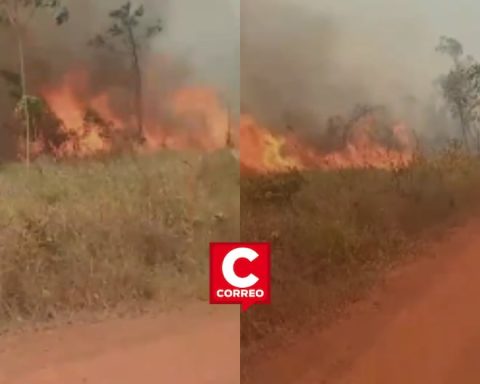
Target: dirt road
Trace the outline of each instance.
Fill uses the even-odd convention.
[[[145,318],[133,320],[112,320],[92,325],[74,325],[53,330],[35,333],[0,337],[0,384],[131,384],[135,383],[148,384],[170,383],[181,384],[239,384],[239,311],[234,308],[212,309],[204,305],[179,313],[174,313],[166,316]]]
[[[345,318],[330,328],[301,339],[287,350],[278,351],[253,368],[252,383],[300,384],[480,384],[480,219],[466,225],[445,238],[440,239],[432,251],[432,256],[392,272],[381,285],[375,288],[368,299],[351,307]]]

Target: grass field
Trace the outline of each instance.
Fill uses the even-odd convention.
[[[208,242],[215,240],[233,241],[239,237],[239,165],[227,150],[205,155],[194,153],[178,153],[165,151],[157,154],[133,157],[125,156],[108,160],[74,162],[59,164],[46,160],[35,163],[28,172],[22,164],[5,165],[0,170],[0,322],[4,325],[27,320],[44,320],[79,311],[108,311],[122,305],[140,306],[151,301],[160,308],[166,307],[175,301],[199,299],[204,300],[208,298]]]
[[[248,356],[267,342],[282,340],[310,325],[321,325],[335,317],[344,304],[361,296],[385,269],[415,252],[419,243],[431,230],[452,225],[462,212],[468,212],[476,203],[480,186],[480,162],[476,158],[466,155],[456,148],[451,148],[427,160],[419,159],[406,170],[386,171],[370,169],[335,171],[316,171],[270,176],[242,176],[241,191],[241,238],[250,241],[272,241],[272,306],[255,306],[241,316],[242,355]]]

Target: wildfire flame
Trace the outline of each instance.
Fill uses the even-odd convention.
[[[48,105],[56,117],[62,121],[59,128],[70,139],[61,144],[59,148],[56,148],[56,155],[60,157],[67,157],[71,156],[84,157],[97,153],[110,151],[111,147],[111,142],[102,136],[102,129],[98,126],[88,124],[85,120],[85,111],[90,108],[98,112],[103,118],[112,122],[113,126],[123,128],[123,124],[115,118],[109,107],[107,93],[103,93],[95,97],[88,101],[82,99],[76,92],[79,88],[84,89],[88,81],[88,76],[86,72],[82,71],[75,71],[66,74],[59,85],[54,87],[47,87],[42,90],[42,94]]]
[[[90,93],[91,80],[89,72],[81,68],[73,68],[56,83],[46,85],[38,91],[58,125],[55,134],[64,138],[51,152],[58,158],[75,157],[82,158],[98,154],[111,152],[121,137],[125,138],[135,130],[135,116],[118,116],[112,107],[112,95],[106,90],[94,94]],[[169,120],[174,126],[166,126],[165,121],[161,122],[154,116],[144,115],[145,143],[141,150],[156,150],[160,148],[167,148],[179,150],[193,148],[209,151],[224,147],[230,130],[229,112],[223,105],[214,89],[207,87],[192,87],[178,89],[166,100],[158,100],[159,106],[163,106],[169,115]],[[40,132],[34,138],[31,148],[33,155],[37,155],[49,148],[49,139],[45,133]]]
[[[263,126],[252,116],[242,115],[240,122],[240,160],[242,168],[257,172],[285,172],[292,169],[303,170],[319,168],[326,169],[373,167],[387,169],[403,167],[409,164],[413,158],[413,142],[411,133],[404,123],[399,123],[391,126],[391,133],[397,145],[393,148],[375,139],[372,130],[377,124],[374,113],[367,113],[353,122],[348,131],[348,136],[342,148],[332,151],[322,151],[292,132],[279,134]],[[111,152],[135,131],[135,117],[124,113],[120,117],[113,107],[113,95],[107,90],[91,92],[91,79],[87,70],[75,68],[63,75],[59,82],[47,85],[39,90],[57,124],[55,135],[57,143],[52,146],[47,135],[52,133],[47,130],[37,132],[36,127],[31,150],[34,155],[49,151],[58,157],[84,157]],[[183,149],[195,148],[210,151],[226,146],[232,132],[229,112],[222,104],[214,89],[206,87],[190,87],[177,90],[165,100],[157,101],[170,118],[160,121],[154,116],[144,115],[145,143],[141,150],[156,150],[160,148]]]
[[[275,173],[286,172],[290,170],[363,168],[370,167],[385,169],[391,169],[405,167],[412,161],[414,155],[413,137],[404,123],[397,123],[392,128],[392,134],[400,149],[392,149],[373,139],[370,131],[375,122],[374,115],[367,115],[360,118],[354,123],[347,141],[342,149],[325,153],[306,143],[299,137],[293,134],[276,134],[261,125],[251,116],[245,115],[241,118],[240,133],[240,157],[243,170],[247,170],[261,173]]]
[[[155,149],[162,146],[174,149],[181,150],[189,148],[198,148],[209,151],[225,146],[228,132],[230,128],[229,113],[221,104],[217,95],[213,89],[202,87],[194,87],[179,89],[173,96],[170,102],[171,108],[176,120],[180,122],[187,129],[171,134],[167,134],[158,126],[156,122],[152,121],[147,124],[147,142],[149,147]]]

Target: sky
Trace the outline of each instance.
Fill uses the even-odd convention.
[[[453,37],[462,43],[465,53],[480,59],[480,25],[478,17],[480,13],[480,2],[472,0],[355,0],[344,1],[323,0],[296,0],[297,5],[303,4],[318,13],[330,15],[339,22],[344,33],[343,49],[350,52],[344,57],[355,62],[355,51],[358,59],[358,67],[367,72],[370,67],[372,73],[378,73],[379,83],[371,86],[377,93],[377,100],[389,100],[403,94],[412,95],[423,104],[432,102],[438,105],[442,103],[441,93],[433,84],[440,74],[446,73],[451,64],[448,58],[439,54],[434,49],[442,35]],[[420,117],[415,127],[418,131],[430,130],[430,124],[426,124]],[[365,60],[365,56],[371,54],[371,60]],[[394,104],[399,105],[395,99]]]
[[[374,36],[378,43],[383,43],[395,52],[408,53],[409,48],[426,51],[421,60],[434,60],[436,56],[432,49],[436,44],[440,36],[445,35],[458,39],[464,46],[465,52],[472,54],[480,59],[480,45],[478,39],[480,35],[480,24],[477,19],[480,14],[480,2],[472,0],[365,0],[336,1],[332,0],[298,0],[294,2],[299,6],[306,6],[317,12],[332,15],[340,20],[345,21],[344,25],[349,24],[349,29],[356,34]]]
[[[262,118],[274,125],[285,119],[286,109],[289,115],[310,116],[312,130],[327,117],[336,114],[343,115],[359,104],[384,105],[394,114],[415,124],[415,129],[427,129],[432,125],[426,121],[429,108],[438,108],[441,102],[441,92],[434,82],[448,70],[452,60],[434,50],[442,35],[456,38],[464,45],[464,52],[480,58],[480,24],[477,19],[480,14],[480,2],[465,0],[445,1],[415,0],[242,0],[241,30],[242,58],[242,103],[256,114],[264,110]]]
[[[380,96],[385,94],[385,88],[402,88],[417,94],[427,94],[435,77],[447,68],[448,61],[433,50],[440,36],[445,35],[455,37],[464,44],[464,51],[480,58],[480,43],[477,43],[480,30],[478,19],[480,12],[480,2],[472,0],[442,1],[438,0],[277,0],[270,3],[274,9],[276,3],[289,3],[318,15],[331,17],[337,25],[339,34],[336,38],[338,62],[342,70],[357,73],[369,72],[376,75]],[[240,34],[241,2],[245,3],[250,0],[144,0],[152,5],[157,4],[166,23],[166,29],[156,43],[156,48],[187,60],[192,65],[196,80],[215,86],[230,105],[237,106],[240,101]],[[275,10],[265,16],[266,25],[275,15]],[[123,1],[109,0],[108,4]],[[97,15],[104,17],[103,11]],[[265,0],[255,0],[259,3]]]

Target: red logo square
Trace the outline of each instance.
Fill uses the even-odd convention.
[[[254,304],[270,304],[271,296],[271,248],[269,243],[210,243],[210,304],[240,304],[244,311]]]

